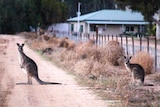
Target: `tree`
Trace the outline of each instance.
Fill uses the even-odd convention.
[[[68,17],[67,18],[68,13],[68,9],[66,4],[62,2],[55,0],[0,0],[0,33],[15,33],[23,31],[27,31],[31,30],[29,28],[30,26],[37,27],[38,23],[45,27],[53,23],[64,22]]]
[[[69,11],[69,16],[72,17],[77,16],[77,7],[79,1],[82,5],[81,6],[81,14],[85,14],[91,12],[92,12],[103,9],[114,9],[114,0],[65,0],[64,2],[68,5]]]
[[[158,20],[154,17],[155,13],[157,13],[160,8],[160,0],[115,0],[115,2],[118,6],[119,8],[124,9],[126,8],[126,5],[128,7],[134,11],[136,11],[141,12],[144,17],[145,20],[149,22],[150,22],[150,29],[152,29],[153,25],[152,27],[152,22],[156,22],[160,27],[160,23],[159,20]],[[159,39],[160,37],[159,37],[160,35],[156,35]]]
[[[66,21],[68,14],[68,8],[65,3],[61,2],[57,2],[56,0],[41,0],[41,13],[42,19],[44,23],[44,25],[48,25],[52,23],[57,23]]]

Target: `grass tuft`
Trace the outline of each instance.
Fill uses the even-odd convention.
[[[153,65],[154,61],[152,57],[148,52],[144,51],[140,51],[134,55],[131,60],[132,63],[137,63],[141,65],[144,69],[145,70],[145,74],[151,74],[154,66]]]

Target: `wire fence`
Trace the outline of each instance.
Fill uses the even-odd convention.
[[[152,37],[138,36],[137,37],[121,35],[116,36],[112,35],[93,34],[89,34],[85,33],[86,34],[80,34],[76,33],[72,34],[68,32],[54,32],[54,34],[60,37],[67,37],[72,40],[78,43],[79,42],[85,42],[89,40],[90,39],[94,39],[97,46],[105,46],[108,42],[109,41],[118,41],[123,48],[124,48],[126,54],[127,52],[131,55],[135,55],[136,52],[141,51],[146,51],[150,53],[154,59],[154,65],[156,72],[160,67],[160,48],[157,41],[158,41],[156,37]]]

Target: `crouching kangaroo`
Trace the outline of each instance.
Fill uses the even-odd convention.
[[[137,82],[134,80],[139,80],[140,82],[139,86],[140,85],[147,86],[154,86],[151,84],[144,84],[145,76],[145,72],[142,66],[138,64],[134,63],[130,63],[130,59],[133,57],[129,56],[131,57],[127,56],[128,57],[124,56],[125,62],[125,66],[128,71],[131,71],[132,75],[132,79],[133,83]]]
[[[32,77],[36,79],[38,83],[42,85],[53,84],[60,84],[62,83],[49,82],[45,82],[40,79],[38,75],[38,68],[36,63],[23,52],[23,50],[24,44],[20,45],[21,44],[17,43],[18,49],[18,57],[20,64],[20,66],[25,73],[27,74],[28,78],[28,84],[32,84],[32,80],[31,79]]]

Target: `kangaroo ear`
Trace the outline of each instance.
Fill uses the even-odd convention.
[[[133,57],[131,56],[128,58],[131,59]]]
[[[22,47],[25,45],[23,42]]]
[[[18,42],[17,45],[18,46],[20,46]]]

